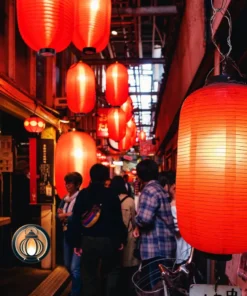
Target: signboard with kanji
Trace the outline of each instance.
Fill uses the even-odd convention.
[[[13,161],[12,142],[12,136],[0,136],[0,173],[5,172],[13,172]]]
[[[30,204],[45,204],[53,202],[54,190],[54,178],[53,174],[54,170],[54,141],[51,139],[38,139],[32,138],[29,140],[30,146],[29,160],[30,162]]]
[[[241,291],[239,287],[233,286],[228,286],[220,285],[215,287],[215,285],[200,285],[195,284],[190,287],[190,290],[189,295],[192,296],[236,296],[241,296]]]
[[[96,136],[99,138],[107,138],[109,136],[108,131],[108,124],[107,120],[108,110],[111,108],[99,108],[97,114],[97,121]]]

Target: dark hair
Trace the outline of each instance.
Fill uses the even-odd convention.
[[[128,174],[124,174],[123,177],[125,179],[129,179],[129,175]]]
[[[166,171],[166,178],[168,179],[169,185],[172,185],[176,183],[176,172],[172,170],[168,170],[170,171]]]
[[[76,172],[72,172],[67,174],[66,174],[64,178],[64,181],[67,183],[72,183],[79,188],[83,181],[82,175],[80,173]]]
[[[122,194],[127,194],[127,190],[125,186],[125,182],[123,178],[124,177],[118,176],[114,176],[111,182],[110,188],[111,188],[113,192],[117,195]]]
[[[157,180],[158,178],[158,166],[156,162],[150,159],[146,159],[140,162],[139,162],[136,168],[138,177],[144,182],[147,182],[153,180]]]
[[[96,164],[91,167],[90,172],[91,182],[94,183],[104,183],[108,178],[109,180],[109,169],[105,166],[101,164]]]
[[[161,186],[164,187],[164,186],[169,184],[169,181],[167,177],[167,172],[163,171],[161,172],[160,172],[158,176],[158,180]]]

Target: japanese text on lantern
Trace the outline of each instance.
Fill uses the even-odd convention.
[[[101,137],[106,138],[109,136],[108,133],[108,126],[107,117],[109,108],[100,108],[98,109],[97,124],[97,137]]]

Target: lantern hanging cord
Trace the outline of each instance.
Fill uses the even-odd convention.
[[[222,0],[221,6],[220,8],[216,8],[213,3],[213,0],[211,0],[211,4],[213,11],[213,13],[210,19],[210,23],[211,33],[213,37],[214,32],[213,31],[213,24],[216,17],[217,13],[221,13],[224,19],[225,17],[227,21],[229,28],[228,27],[228,32],[227,43],[229,47],[228,52],[225,54],[223,54],[214,38],[212,37],[212,41],[215,46],[223,58],[221,62],[227,58],[228,58],[232,50],[231,38],[232,32],[232,23],[231,16],[227,8],[225,10],[226,2],[225,0]]]
[[[225,17],[227,21],[229,26],[228,32],[227,43],[229,47],[228,51],[225,55],[221,50],[213,36],[212,41],[215,47],[218,51],[220,53],[221,59],[217,65],[218,66],[223,62],[226,60],[230,60],[232,65],[241,77],[243,77],[243,76],[235,61],[230,57],[230,54],[232,50],[231,38],[232,32],[232,21],[231,16],[228,10],[229,9],[225,9],[226,4],[226,0],[222,0],[220,8],[216,8],[213,3],[213,0],[211,0],[211,5],[213,12],[212,16],[210,19],[210,23],[211,33],[212,37],[214,33],[213,26],[213,24],[216,17],[217,13],[221,13],[224,19]],[[206,77],[205,82],[208,78],[211,73],[215,68],[215,65],[209,72]]]

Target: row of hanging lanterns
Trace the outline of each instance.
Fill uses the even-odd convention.
[[[91,67],[81,61],[72,65],[69,69],[67,73],[66,84],[66,88],[68,108],[75,113],[88,113],[92,111],[95,105],[96,99],[96,89],[95,76],[93,71]],[[106,71],[106,99],[109,104],[114,107],[122,106],[122,110],[125,112],[126,109],[126,122],[131,118],[133,109],[131,100],[129,97],[129,103],[127,103],[128,97],[128,73],[127,68],[123,65],[119,63],[114,64],[109,66]],[[123,107],[122,105],[126,103]]]
[[[72,41],[77,48],[85,53],[93,53],[102,51],[108,44],[110,34],[111,14],[111,0],[65,0],[61,1],[55,0],[24,0],[17,0],[17,20],[20,33],[25,43],[34,50],[45,56],[53,55],[57,52],[60,52],[67,48]]]

